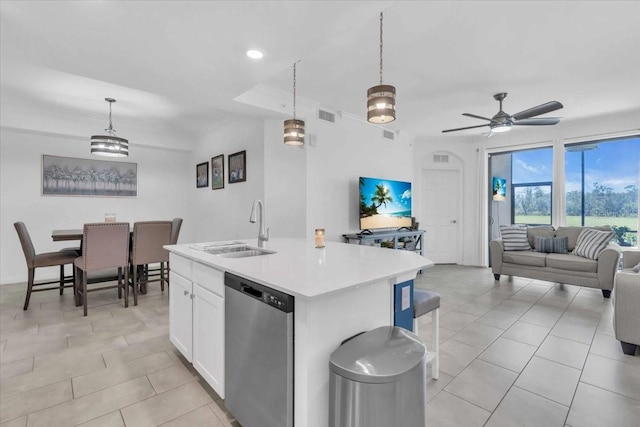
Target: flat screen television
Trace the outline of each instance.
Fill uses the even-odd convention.
[[[412,225],[412,196],[411,183],[386,179],[363,177],[359,177],[359,217],[361,230],[373,230],[377,229],[411,227]]]

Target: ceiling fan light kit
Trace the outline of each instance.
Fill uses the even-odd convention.
[[[91,153],[97,155],[111,157],[128,157],[129,151],[129,143],[127,139],[121,138],[116,136],[116,132],[112,125],[112,104],[116,102],[116,100],[112,98],[104,98],[109,104],[109,127],[105,129],[106,135],[95,135],[91,136]]]
[[[381,11],[380,16],[380,65],[379,69],[380,79],[380,84],[376,86],[369,88],[367,92],[367,122],[379,124],[393,122],[396,118],[396,108],[395,104],[396,90],[394,86],[383,84],[383,14]]]
[[[296,62],[293,65],[293,118],[284,121],[284,144],[292,146],[304,146],[305,128],[305,121],[296,118]]]
[[[468,113],[461,114],[468,117],[489,121],[485,124],[445,130],[441,131],[445,133],[483,127],[490,126],[490,134],[506,132],[510,130],[512,126],[537,126],[554,125],[560,122],[560,118],[555,117],[533,118],[533,117],[563,108],[563,105],[557,101],[551,101],[522,111],[513,115],[509,115],[502,110],[502,102],[507,96],[506,92],[494,94],[494,99],[499,102],[499,112],[491,118],[489,118]]]

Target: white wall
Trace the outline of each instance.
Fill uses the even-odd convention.
[[[52,229],[77,229],[87,222],[103,222],[105,212],[116,212],[117,220],[130,222],[181,217],[185,218],[180,241],[184,241],[182,233],[189,233],[193,225],[189,217],[188,203],[186,188],[196,187],[186,172],[191,169],[188,152],[136,146],[135,140],[130,139],[130,156],[124,161],[138,163],[138,198],[41,196],[41,159],[44,154],[83,158],[98,158],[90,155],[88,137],[39,133],[2,128],[0,138],[0,284],[26,281],[27,269],[22,251],[13,223],[19,221],[25,222],[37,252],[57,251],[61,248],[79,244],[79,242],[51,242]],[[56,277],[57,269],[36,269],[36,279]]]
[[[488,239],[487,220],[488,181],[487,176],[487,154],[491,152],[511,150],[543,145],[553,146],[560,150],[564,143],[626,135],[640,131],[640,110],[635,110],[582,120],[564,120],[556,126],[540,127],[520,127],[506,133],[487,138],[478,134],[468,135],[446,135],[435,138],[417,140],[414,149],[414,167],[416,175],[414,182],[420,183],[421,161],[435,151],[451,152],[463,160],[465,173],[463,190],[464,194],[464,228],[462,265],[487,265],[487,243]],[[564,182],[554,182],[554,189],[564,195]],[[553,162],[556,169],[562,167],[562,162]],[[420,196],[419,188],[414,192],[416,200]],[[554,177],[564,176],[555,170]]]
[[[412,181],[412,144],[407,137],[398,134],[394,140],[383,138],[382,128],[354,118],[336,116],[336,123],[319,120],[314,117],[305,117],[307,138],[304,148],[286,147],[282,142],[282,121],[273,121],[265,126],[266,161],[267,202],[269,207],[269,216],[275,223],[272,236],[312,237],[315,228],[325,228],[327,240],[343,242],[342,234],[359,231],[359,206],[358,177],[365,176],[407,181]],[[304,213],[305,219],[303,224],[300,219]],[[303,169],[303,156],[307,160]],[[306,188],[301,185],[306,180]]]
[[[189,201],[189,211],[195,227],[184,235],[184,242],[200,242],[246,238],[257,238],[259,225],[248,223],[254,199],[264,199],[265,188],[264,169],[264,132],[262,120],[243,118],[238,118],[204,135],[198,139],[195,150],[191,153],[188,177],[190,184],[186,193]],[[209,173],[211,174],[211,158],[224,153],[225,171],[225,180],[224,189],[212,190],[210,183],[208,188],[195,188],[196,164],[209,161]],[[246,181],[228,184],[228,155],[246,150]]]

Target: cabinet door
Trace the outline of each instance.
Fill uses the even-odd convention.
[[[225,398],[224,389],[224,299],[220,296],[194,283],[193,285],[195,297],[193,303],[193,364],[196,369],[221,398]]]
[[[174,272],[170,272],[170,285],[169,289],[170,293],[170,340],[190,363],[192,360],[192,283]]]

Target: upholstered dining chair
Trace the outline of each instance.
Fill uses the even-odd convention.
[[[23,222],[15,222],[14,226],[17,232],[24,254],[28,269],[27,291],[23,310],[27,310],[32,292],[59,289],[60,295],[63,295],[64,287],[73,287],[73,276],[65,276],[64,269],[65,265],[72,264],[77,256],[77,252],[68,250],[63,250],[55,252],[49,252],[36,254],[32,241],[25,225]],[[35,274],[35,269],[41,267],[50,267],[53,266],[60,266],[59,280],[55,280],[36,283],[34,282]],[[35,288],[37,287],[56,284],[59,286],[43,288]]]
[[[171,244],[177,244],[178,239],[183,219],[177,217],[172,220],[171,235]]]
[[[74,263],[76,279],[76,305],[84,304],[84,316],[87,316],[88,309],[87,292],[113,288],[117,288],[119,299],[124,289],[124,305],[128,308],[128,269],[130,234],[129,223],[90,223],[83,226],[82,256],[76,258]],[[91,280],[89,274],[117,268],[118,274],[114,277],[109,275],[105,278]],[[87,289],[88,284],[101,283],[107,281],[113,281],[114,278],[118,282],[114,285],[98,287],[100,288]]]
[[[166,282],[168,286],[168,270],[169,254],[162,246],[171,244],[172,230],[172,221],[143,221],[134,223],[130,260],[131,270],[131,284],[133,292],[134,305],[137,305],[137,298],[138,290],[146,293],[146,287],[148,283],[160,281],[162,291],[164,291],[164,286]],[[157,275],[151,275],[148,271],[148,264],[160,263],[160,266]]]

